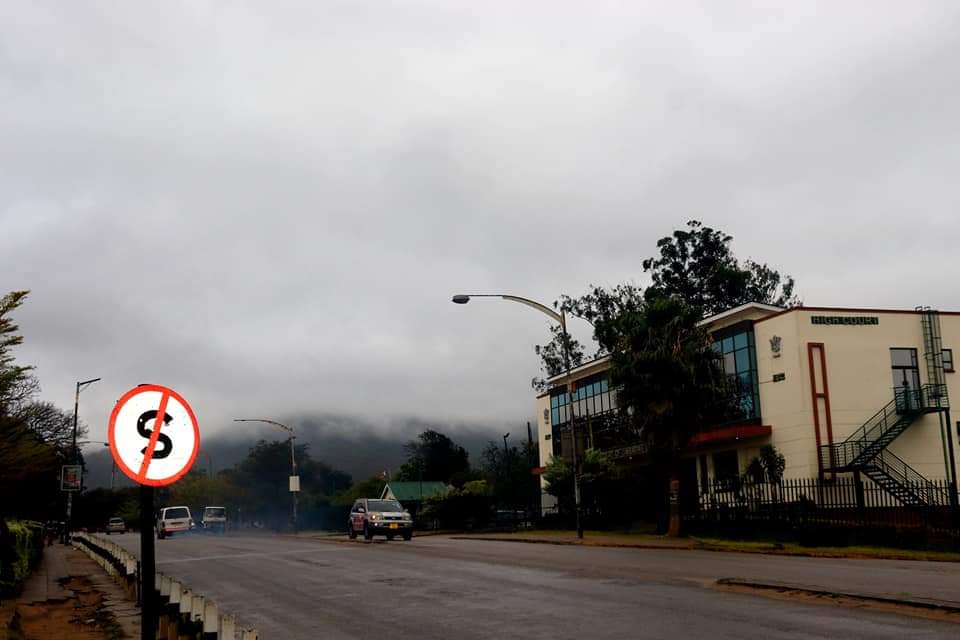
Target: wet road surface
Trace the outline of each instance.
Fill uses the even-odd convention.
[[[898,638],[960,638],[960,624],[877,611],[719,591],[712,586],[717,578],[739,578],[892,595],[960,602],[960,565],[947,563],[827,559],[690,551],[575,547],[421,537],[411,541],[333,542],[283,536],[194,534],[157,541],[158,570],[217,600],[223,610],[235,613],[243,625],[257,628],[264,639],[362,638],[475,639],[504,638],[544,639],[629,638],[789,638],[842,637],[846,640]],[[128,534],[110,537],[137,554],[140,536]]]

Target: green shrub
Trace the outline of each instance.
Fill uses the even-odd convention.
[[[4,521],[0,520],[0,597],[8,597],[18,594],[24,582],[39,562],[43,551],[43,526],[39,522],[14,520]]]

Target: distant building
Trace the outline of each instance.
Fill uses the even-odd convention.
[[[432,497],[444,497],[449,493],[450,487],[442,481],[391,481],[386,484],[379,498],[397,500],[405,506],[415,505],[419,507],[422,502]]]
[[[953,345],[960,345],[960,313],[928,310],[896,310],[802,307],[786,309],[751,302],[703,320],[723,361],[725,371],[737,379],[740,416],[734,423],[705,426],[686,446],[683,483],[689,487],[742,474],[763,445],[772,444],[786,457],[785,477],[829,477],[856,473],[883,487],[904,504],[922,504],[925,498],[902,490],[904,486],[926,479],[956,479],[956,440],[950,416],[949,397],[960,395],[960,381],[955,374]],[[644,464],[645,449],[626,432],[616,410],[616,394],[608,382],[609,358],[601,358],[575,368],[574,410],[579,451],[592,446],[625,463]],[[564,375],[549,379],[549,390],[537,397],[540,465],[545,466],[552,456],[571,456],[568,401]],[[544,493],[543,505],[546,510],[556,505],[554,499]]]

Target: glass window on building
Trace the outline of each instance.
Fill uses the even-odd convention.
[[[943,349],[942,352],[943,367],[945,372],[955,372],[954,364],[953,355],[952,349]]]
[[[752,326],[740,326],[714,334],[713,347],[722,357],[724,371],[734,383],[736,388],[737,404],[740,410],[738,419],[745,420],[760,418],[759,383],[757,372],[755,339]]]
[[[614,392],[610,389],[607,373],[601,373],[577,381],[576,389],[573,395],[573,410],[578,418],[588,416],[604,414],[614,409],[616,405]],[[570,404],[565,387],[559,387],[551,391],[551,426],[556,427],[569,421]]]

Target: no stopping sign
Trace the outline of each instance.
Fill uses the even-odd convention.
[[[117,465],[126,475],[139,484],[154,486],[164,486],[174,482],[185,474],[192,466],[198,453],[200,441],[198,423],[190,406],[180,395],[171,389],[158,385],[140,385],[125,393],[117,403],[110,417],[108,428],[108,439],[113,457]]]

